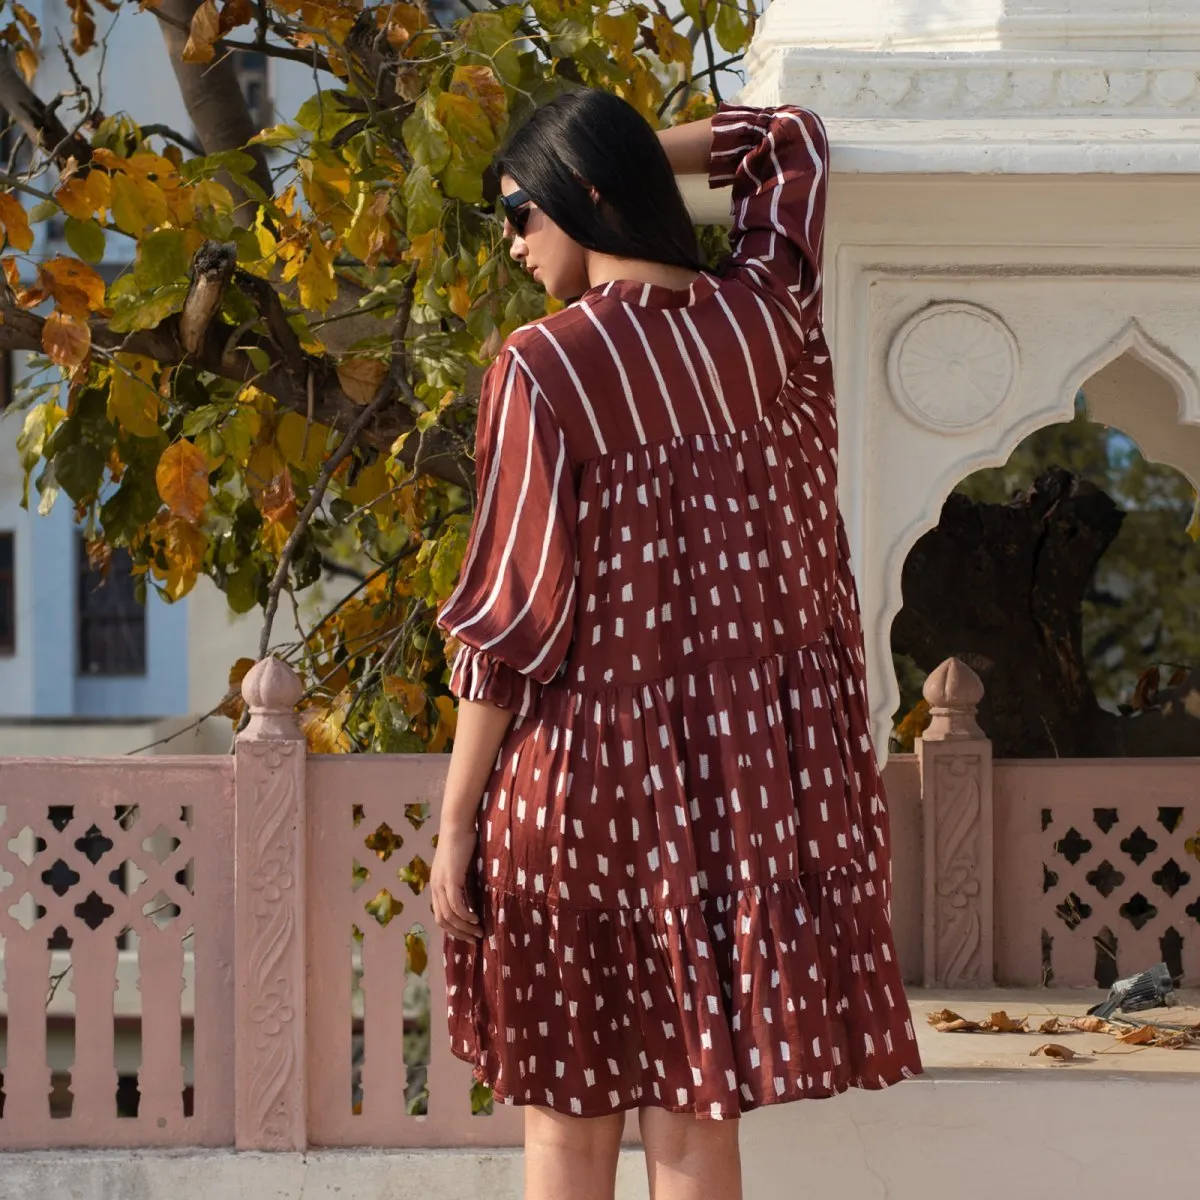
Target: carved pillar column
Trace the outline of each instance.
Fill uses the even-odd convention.
[[[929,676],[923,692],[931,707],[931,724],[917,744],[921,776],[924,841],[924,984],[928,987],[984,987],[993,984],[993,864],[992,747],[974,718],[984,691],[979,677],[960,660],[948,659]]]
[[[235,943],[236,1031],[236,1145],[238,1149],[303,1151],[307,1148],[305,1035],[306,975],[305,948],[305,740],[292,709],[303,691],[295,673],[278,659],[259,661],[247,674],[241,688],[251,716],[236,745],[236,939]]]

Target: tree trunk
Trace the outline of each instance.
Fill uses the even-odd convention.
[[[1146,709],[1125,717],[1101,708],[1086,673],[1082,635],[1082,603],[1098,563],[1120,529],[1124,515],[1102,490],[1058,467],[1043,474],[1029,491],[1007,505],[980,504],[955,494],[946,501],[938,527],[919,540],[906,560],[902,580],[904,605],[892,628],[893,650],[908,654],[927,672],[952,655],[963,659],[978,672],[986,688],[979,721],[992,740],[997,757],[1079,757],[1200,755],[1200,671],[1181,686],[1158,694]]]
[[[268,195],[273,194],[273,184],[262,146],[247,147],[247,142],[259,131],[252,120],[239,83],[232,54],[216,44],[216,55],[210,63],[187,63],[182,58],[193,16],[200,6],[199,0],[162,0],[154,10],[160,18],[159,24],[186,109],[206,154],[242,148],[255,157],[256,165],[249,177]],[[234,217],[243,227],[252,224],[254,209],[252,204],[238,203]],[[245,195],[228,176],[222,175],[220,180],[240,202]]]

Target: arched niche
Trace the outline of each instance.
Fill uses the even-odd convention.
[[[1200,383],[1193,368],[1167,347],[1149,337],[1137,320],[1131,320],[1117,335],[1048,382],[1054,389],[1036,389],[1019,404],[1011,405],[1011,418],[993,422],[962,443],[961,450],[942,472],[930,476],[922,488],[919,476],[910,480],[918,489],[906,502],[911,517],[891,546],[875,586],[882,585],[882,602],[875,605],[874,661],[876,678],[871,680],[873,725],[877,748],[884,755],[900,695],[892,665],[890,629],[903,604],[901,577],[906,558],[920,537],[938,524],[944,501],[962,479],[983,468],[1003,466],[1022,442],[1041,427],[1072,419],[1075,396],[1082,390],[1088,401],[1090,420],[1117,429],[1131,439],[1145,459],[1173,467],[1200,489]]]

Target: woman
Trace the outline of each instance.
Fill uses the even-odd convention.
[[[461,642],[449,686],[462,699],[432,875],[434,913],[445,931],[451,1044],[502,1102],[526,1105],[526,1194],[529,1200],[611,1200],[624,1110],[638,1108],[654,1200],[734,1200],[741,1195],[736,1119],[758,1105],[885,1086],[921,1071],[888,923],[889,849],[883,795],[870,741],[861,631],[836,492],[836,431],[830,360],[820,323],[822,230],[828,169],[824,129],[811,112],[724,107],[714,118],[656,135],[632,108],[604,93],[574,92],[542,108],[516,135],[500,164],[511,256],[568,307],[511,335],[485,380],[477,433],[478,506],[459,585],[438,616],[441,628]],[[672,174],[702,172],[733,190],[732,260],[719,275],[702,269],[694,231]]]

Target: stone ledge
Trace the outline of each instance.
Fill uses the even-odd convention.
[[[1037,116],[1110,115],[1166,117],[1200,114],[1200,52],[1056,52],[897,53],[825,51],[758,43],[748,62],[749,96],[770,84],[789,100],[832,117],[956,117],[983,115]]]

